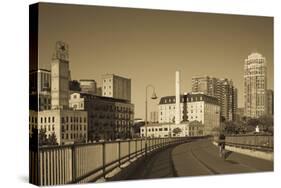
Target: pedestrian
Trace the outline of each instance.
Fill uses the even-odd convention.
[[[219,135],[219,143],[218,141],[219,149],[219,156],[224,159],[225,159],[225,136],[223,133]]]

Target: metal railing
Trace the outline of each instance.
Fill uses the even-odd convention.
[[[129,161],[140,157],[145,156],[145,139],[137,139],[133,140],[129,140],[95,143],[55,146],[41,147],[36,151],[31,149],[29,158],[30,162],[30,182],[39,185],[53,185],[73,183],[82,183],[91,181],[95,181],[105,176],[114,169]],[[185,137],[176,137],[172,138],[155,138],[147,139],[147,154],[171,145],[174,144],[179,144],[191,140],[191,138]]]
[[[226,141],[226,145],[239,147],[243,148],[259,150],[266,151],[273,151],[274,145],[274,143],[273,136],[267,135],[237,135],[233,136],[226,136],[225,143]]]

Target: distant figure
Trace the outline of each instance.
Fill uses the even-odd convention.
[[[259,130],[259,126],[257,125],[255,129],[255,132],[257,133],[261,132]]]
[[[225,159],[225,135],[224,134],[220,134],[219,137],[219,143],[218,141],[219,149],[219,156],[224,159]]]

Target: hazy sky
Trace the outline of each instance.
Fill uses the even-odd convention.
[[[238,105],[243,107],[243,71],[244,59],[252,52],[257,51],[267,58],[268,80],[268,87],[273,89],[273,18],[269,17],[244,16],[217,14],[136,9],[70,5],[52,4],[40,4],[39,9],[39,68],[50,69],[50,63],[56,40],[61,40],[69,43],[71,78],[76,80],[83,79],[94,79],[101,85],[101,74],[112,73],[132,79],[132,101],[135,105],[135,117],[144,118],[145,86],[151,84],[155,86],[158,97],[175,94],[175,71],[180,69],[182,78],[181,87],[182,92],[191,92],[191,77],[198,75],[207,75],[222,78],[232,79],[238,90]],[[149,110],[156,110],[159,100],[149,102]]]

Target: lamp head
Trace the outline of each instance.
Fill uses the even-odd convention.
[[[156,93],[154,92],[153,91],[151,98],[152,99],[157,99]]]

